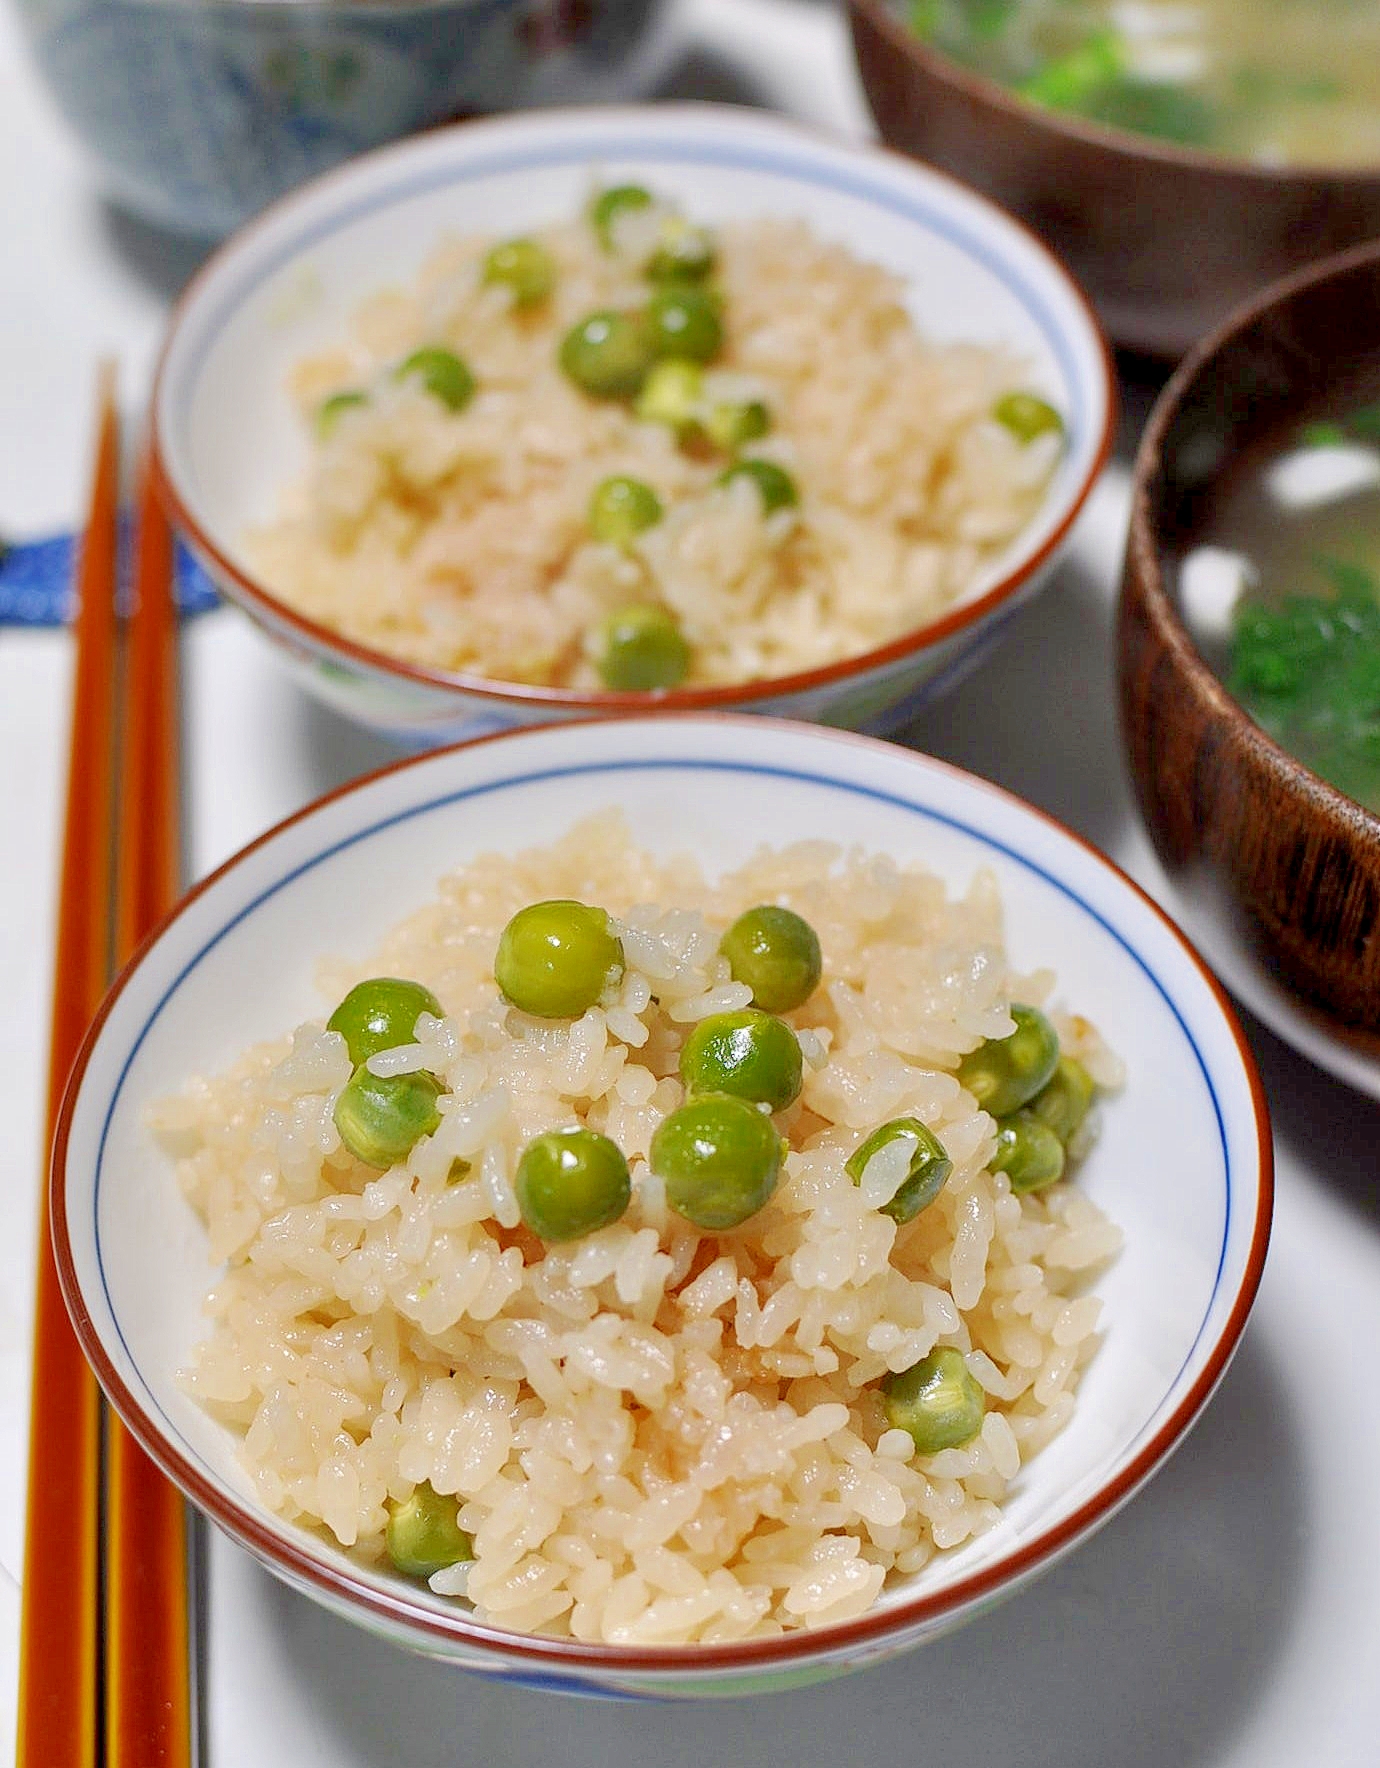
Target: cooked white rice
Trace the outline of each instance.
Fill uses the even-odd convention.
[[[312,1022],[158,1106],[154,1123],[226,1269],[208,1300],[212,1326],[184,1378],[201,1403],[243,1435],[243,1461],[267,1506],[382,1563],[387,1510],[423,1481],[454,1497],[476,1557],[432,1582],[500,1626],[623,1643],[723,1641],[836,1622],[867,1609],[886,1582],[992,1526],[1023,1463],[1065,1425],[1100,1333],[1087,1275],[1116,1251],[1120,1234],[1072,1182],[1019,1198],[987,1167],[995,1127],[950,1072],[962,1052],[1011,1030],[1008,1001],[1045,1002],[1062,1039],[1105,1089],[1120,1084],[1120,1066],[1088,1023],[1049,1006],[1054,977],[1009,970],[995,881],[980,873],[957,900],[926,872],[813,841],[768,853],[712,884],[685,858],[662,864],[633,846],[614,814],[582,823],[551,849],[472,862],[366,960],[326,967],[320,979],[327,1009],[366,974],[415,976],[446,1006],[405,1055],[445,1079],[441,1127],[387,1174],[363,1167],[341,1147],[331,1110],[351,1070],[343,1039]],[[826,964],[821,988],[791,1015],[807,1059],[803,1095],[776,1120],[791,1143],[775,1198],[738,1230],[706,1234],[670,1211],[645,1159],[654,1128],[682,1099],[677,1054],[690,1023],[744,1000],[716,949],[721,930],[746,907],[769,900],[794,906],[819,932]],[[603,904],[620,920],[628,964],[616,998],[569,1025],[533,1020],[502,1002],[491,975],[498,933],[518,907],[559,894]],[[521,1225],[512,1183],[517,1154],[533,1134],[579,1121],[613,1136],[631,1161],[634,1199],[622,1220],[571,1244],[543,1245]],[[988,1399],[986,1422],[967,1446],[924,1457],[883,1419],[875,1384],[942,1345],[957,1346]],[[937,1201],[900,1229],[844,1174],[843,1161],[874,1126],[901,1114],[921,1117],[940,1137],[955,1167]],[[471,1162],[471,1178],[447,1182],[455,1159]]]
[[[716,233],[726,346],[705,383],[708,401],[762,399],[774,417],[771,434],[745,451],[785,466],[799,485],[800,506],[766,516],[751,484],[715,485],[725,456],[680,448],[668,427],[637,420],[627,404],[586,398],[557,367],[557,344],[591,311],[644,304],[645,217],[629,216],[619,253],[607,254],[584,219],[541,233],[559,268],[554,294],[534,312],[513,309],[508,290],[481,282],[487,238],[452,239],[436,251],[414,287],[386,289],[362,307],[340,345],[301,364],[292,382],[306,419],[340,388],[368,389],[368,404],[344,411],[275,523],[250,537],[251,556],[267,584],[303,613],[364,643],[413,661],[497,678],[598,688],[589,639],[608,612],[636,601],[661,603],[677,617],[694,653],[690,681],[729,682],[782,675],[863,652],[933,619],[963,594],[1032,516],[1060,451],[1053,434],[1023,445],[990,416],[995,399],[1024,385],[1029,368],[1004,349],[927,343],[906,310],[900,280],[793,221],[764,219],[726,225]],[[585,518],[592,489],[609,474],[630,474],[652,485],[666,517],[625,548],[593,542]],[[480,391],[458,415],[391,369],[416,348],[439,343],[458,351],[474,371]]]

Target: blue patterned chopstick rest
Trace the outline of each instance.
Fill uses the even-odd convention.
[[[76,541],[75,535],[64,533],[33,541],[0,544],[0,624],[31,626],[62,625],[70,617]],[[210,579],[180,542],[176,552],[176,591],[179,607],[184,614],[201,613],[217,605],[218,598]],[[127,582],[130,565],[127,524],[121,543],[122,590]]]

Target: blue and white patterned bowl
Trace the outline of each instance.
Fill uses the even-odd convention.
[[[1110,448],[1115,391],[1106,346],[1081,292],[1035,237],[972,192],[899,156],[836,144],[776,117],[728,107],[689,106],[538,113],[465,125],[372,154],[290,196],[229,242],[197,278],[176,314],[162,362],[153,410],[156,453],[173,508],[192,545],[226,594],[251,614],[321,696],[345,713],[411,742],[436,742],[519,723],[646,708],[646,697],[516,685],[415,666],[362,647],[294,612],[257,580],[243,552],[246,532],[273,517],[285,485],[304,469],[309,443],[286,387],[290,365],[340,334],[349,313],[384,281],[408,281],[445,231],[524,231],[570,217],[587,198],[591,177],[646,180],[712,221],[767,215],[796,217],[903,278],[917,322],[933,339],[1007,345],[1028,363],[1030,380],[1067,418],[1067,447],[1040,509],[1024,531],[944,617],[857,658],[792,676],[734,686],[675,689],[657,700],[667,708],[746,708],[874,729],[895,722],[948,684],[992,642],[1015,606],[1044,582]]]
[[[464,113],[632,97],[646,91],[663,68],[671,42],[660,26],[665,0],[298,0],[18,0],[34,55],[62,112],[91,155],[110,194],[151,221],[202,236],[221,236],[295,185],[358,153]]]
[[[1012,1592],[1103,1523],[1163,1463],[1208,1399],[1243,1329],[1264,1263],[1272,1196],[1270,1132],[1255,1067],[1224,995],[1170,921],[1108,861],[1049,819],[987,783],[890,745],[786,722],[719,716],[669,716],[526,730],[404,762],[323,801],[254,844],[196,890],[116,986],[83,1048],[65,1104],[55,1153],[52,1210],[60,1275],[80,1338],[112,1402],[152,1457],[223,1530],[304,1594],[410,1648],[528,1685],[630,1695],[747,1693],[835,1675],[926,1641]],[[233,1436],[200,1410],[175,1379],[206,1324],[200,1302],[213,1280],[203,1231],[144,1122],[148,1103],[321,1009],[312,981],[318,958],[373,949],[386,929],[429,898],[438,874],[484,851],[512,852],[559,835],[584,814],[621,806],[638,840],[663,856],[692,852],[711,875],[741,862],[756,847],[818,834],[928,865],[958,889],[987,867],[1003,890],[1009,955],[1019,968],[1054,967],[1061,995],[1093,1019],[1127,1064],[1126,1088],[1111,1103],[1077,1182],[1124,1229],[1124,1249],[1098,1282],[1105,1334],[1065,1431],[1024,1467],[995,1528],[889,1587],[873,1610],[846,1624],[729,1645],[627,1649],[505,1632],[403,1580],[362,1566],[322,1537],[268,1513],[237,1461]],[[1166,1564],[1183,1548],[1178,1538],[1164,1542]]]

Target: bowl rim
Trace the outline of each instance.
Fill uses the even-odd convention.
[[[83,1040],[64,1092],[49,1168],[48,1197],[52,1244],[62,1292],[81,1347],[119,1416],[162,1471],[232,1539],[297,1586],[330,1603],[404,1630],[419,1647],[444,1643],[589,1679],[600,1671],[650,1677],[712,1671],[748,1673],[841,1654],[949,1617],[955,1619],[976,1602],[1015,1587],[1114,1514],[1182,1440],[1220,1380],[1239,1342],[1261,1281],[1272,1225],[1274,1190],[1273,1144],[1264,1087],[1246,1036],[1222,986],[1172,918],[1110,858],[1047,812],[967,770],[919,752],[899,751],[982,795],[993,795],[1042,823],[1124,890],[1166,930],[1204,986],[1233,1045],[1249,1098],[1255,1147],[1255,1180],[1243,1179],[1243,1194],[1254,1202],[1255,1220],[1230,1308],[1196,1375],[1176,1407],[1118,1473],[1074,1510],[956,1582],[824,1628],[715,1645],[617,1646],[477,1627],[465,1610],[442,1614],[361,1582],[343,1567],[314,1556],[284,1532],[275,1518],[239,1495],[221,1490],[151,1422],[109,1357],[83,1298],[77,1276],[64,1179],[78,1095],[104,1026],[146,954],[193,904],[251,856],[321,810],[392,776],[486,744],[529,741],[539,733],[522,726],[406,757],[337,787],[278,822],[200,880],[146,938],[110,989]],[[792,720],[777,720],[773,729],[894,757],[898,748],[875,738]],[[648,715],[645,722],[663,731],[671,723],[737,727],[745,738],[761,726],[748,714]],[[580,726],[626,728],[626,720],[580,719]]]
[[[1153,515],[1168,433],[1194,386],[1207,377],[1220,354],[1271,313],[1312,288],[1370,267],[1380,282],[1380,241],[1379,237],[1328,256],[1276,280],[1240,303],[1182,359],[1157,397],[1138,446],[1131,472],[1131,504],[1121,599],[1124,609],[1133,577],[1146,610],[1194,695],[1250,755],[1252,763],[1289,792],[1298,794],[1334,827],[1364,841],[1380,855],[1380,815],[1334,786],[1269,735],[1210,668],[1181,617],[1162,568],[1158,528]],[[1324,1014],[1330,1029],[1345,1029]]]
[[[849,13],[865,16],[870,26],[886,39],[893,50],[916,63],[925,74],[951,86],[972,101],[1083,144],[1111,152],[1130,161],[1152,160],[1171,170],[1207,172],[1223,178],[1237,177],[1244,186],[1325,186],[1328,191],[1380,188],[1380,160],[1372,166],[1334,166],[1324,162],[1292,162],[1275,166],[1120,129],[1029,101],[998,81],[967,67],[911,32],[887,0],[848,0]]]
[[[211,561],[226,590],[252,617],[291,634],[307,650],[326,653],[359,673],[515,709],[598,715],[662,710],[727,710],[756,701],[794,696],[868,674],[917,655],[979,621],[1018,593],[1060,548],[1098,481],[1114,446],[1119,414],[1119,391],[1110,341],[1088,295],[1033,228],[963,181],[884,144],[846,141],[816,124],[721,103],[693,102],[664,105],[551,106],[534,113],[465,119],[370,150],[297,186],[231,233],[198,268],[173,305],[155,370],[149,410],[149,455],[155,478],[174,522],[198,552]],[[520,133],[526,121],[541,125],[588,124],[592,111],[614,127],[637,118],[654,126],[692,118],[713,127],[747,127],[808,143],[865,164],[876,158],[896,172],[947,186],[988,220],[995,218],[1040,259],[1087,329],[1093,412],[1101,405],[1100,432],[1093,435],[1084,474],[1065,494],[1066,510],[1039,546],[1018,560],[982,595],[951,607],[934,620],[864,652],[790,674],[644,692],[573,689],[517,682],[423,664],[373,648],[300,613],[239,565],[208,532],[177,483],[162,417],[170,364],[187,315],[209,281],[244,244],[281,221],[283,216],[391,158],[407,158],[423,144],[486,132]]]

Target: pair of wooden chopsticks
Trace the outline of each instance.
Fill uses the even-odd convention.
[[[80,1353],[58,1287],[45,1206],[40,1220],[19,1698],[17,1768],[186,1768],[192,1753],[187,1537],[184,1504],[111,1413],[104,1417],[95,1380]],[[113,370],[100,377],[97,452],[88,523],[79,563],[69,775],[59,903],[48,1105],[50,1141],[69,1070],[112,974],[176,900],[179,867],[176,635],[172,536],[147,468],[140,494],[133,608],[125,621],[117,613],[119,434]]]

